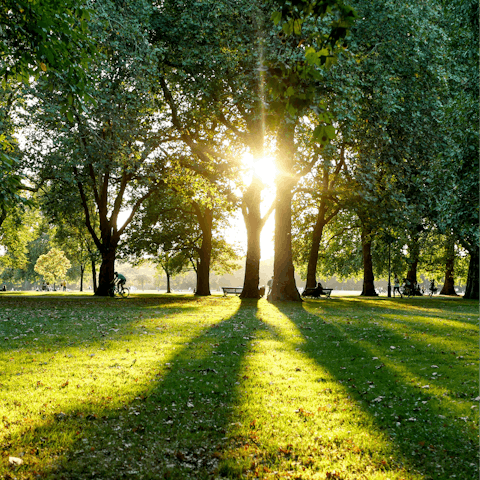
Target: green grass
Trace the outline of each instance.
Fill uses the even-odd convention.
[[[124,300],[59,294],[22,295],[1,294],[0,303],[0,478],[11,479],[153,479],[254,478],[406,480],[478,478],[478,302],[439,297],[403,299],[344,297],[272,305],[265,301],[242,301],[235,297],[152,296],[138,295]]]

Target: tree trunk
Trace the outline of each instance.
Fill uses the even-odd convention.
[[[367,231],[367,230],[363,228],[361,237],[362,245],[362,250],[364,271],[363,288],[361,294],[363,296],[379,296],[375,290],[374,281],[373,267],[373,263],[371,251],[372,242],[371,241],[371,231]]]
[[[85,267],[82,263],[82,265],[80,265],[81,272],[80,285],[80,292],[83,292],[83,283]]]
[[[409,270],[408,270],[406,279],[407,278],[413,286],[417,283],[417,276],[418,258],[415,258],[410,264]]]
[[[294,140],[294,123],[286,123],[279,129],[278,142],[278,150],[276,159],[278,172],[276,180],[276,201],[275,205],[274,274],[272,290],[268,298],[271,301],[303,301],[295,284],[291,237],[291,207],[294,183],[292,179],[294,171],[294,155],[295,151]]]
[[[99,278],[99,284],[97,289],[94,294],[97,296],[108,296],[110,289],[112,283],[114,279],[115,266],[116,252],[116,246],[110,245],[110,248],[106,249],[101,252],[102,262],[100,267]]]
[[[467,282],[465,293],[463,299],[470,299],[479,300],[479,291],[480,287],[479,280],[479,252],[478,247],[476,247],[469,251],[470,255],[470,260],[468,273]]]
[[[446,254],[445,275],[445,279],[443,287],[439,294],[444,295],[457,296],[454,286],[454,278],[455,256],[455,244],[454,237],[450,235],[447,240],[446,247]]]
[[[97,290],[97,283],[96,268],[95,261],[93,258],[91,261],[92,271],[92,276],[93,288],[94,294]]]
[[[167,270],[166,274],[167,282],[167,292],[165,293],[171,293],[170,276],[169,272]]]
[[[199,296],[210,296],[209,277],[211,260],[212,240],[213,210],[207,207],[202,215],[198,206],[195,206],[195,208],[202,232],[202,242],[199,251],[199,259],[197,271],[197,282],[195,294]]]
[[[245,271],[243,290],[239,298],[251,298],[256,299],[260,298],[259,292],[260,270],[260,258],[261,254],[260,245],[260,238],[263,225],[260,208],[261,200],[262,183],[258,177],[254,176],[252,183],[245,194],[242,210],[247,232],[247,249]]]

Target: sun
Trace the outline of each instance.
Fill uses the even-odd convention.
[[[277,171],[276,169],[275,162],[273,158],[267,156],[259,158],[255,158],[249,153],[245,153],[242,158],[244,165],[249,169],[249,176],[254,174],[259,177],[266,187],[273,188]]]

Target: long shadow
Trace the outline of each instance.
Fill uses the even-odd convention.
[[[444,398],[434,398],[427,388],[423,388],[428,382],[432,385],[441,382],[433,377],[422,383],[406,381],[410,373],[420,378],[426,375],[416,367],[416,362],[398,365],[392,352],[378,351],[376,343],[359,341],[366,334],[349,323],[342,325],[334,323],[328,315],[317,314],[314,310],[318,302],[307,302],[303,305],[292,304],[277,304],[277,308],[302,332],[305,343],[302,351],[319,365],[327,369],[336,380],[349,391],[350,395],[373,420],[378,430],[387,432],[405,461],[409,464],[411,469],[421,472],[428,479],[451,478],[476,478],[478,474],[478,436],[471,421],[453,417]],[[403,337],[392,335],[393,344],[404,344]],[[305,335],[304,315],[309,317],[308,335]],[[374,337],[376,332],[370,332],[370,337]],[[459,459],[471,459],[471,463]],[[376,357],[376,361],[369,360]]]
[[[445,311],[446,307],[451,308],[454,304],[456,317],[471,315],[469,312],[472,307],[478,307],[478,301],[465,300],[459,297],[449,298],[428,297],[398,298],[390,298],[380,297],[373,299],[356,296],[354,297],[333,297],[327,301],[316,302],[321,311],[328,313],[335,311],[340,307],[346,311],[344,312],[354,314],[357,303],[363,307],[371,305],[372,311],[378,311],[379,307],[386,311],[390,310],[390,313],[409,316],[413,310],[426,317],[439,318],[445,318],[454,321],[463,321],[457,318],[451,319]]]
[[[61,422],[68,433],[64,435],[65,444],[59,457],[53,458],[50,466],[37,473],[45,478],[80,479],[94,478],[109,479],[134,478],[210,478],[217,466],[230,419],[230,413],[236,402],[243,358],[250,348],[249,342],[264,325],[256,317],[257,301],[244,300],[232,314],[207,328],[202,328],[185,344],[177,346],[174,356],[153,371],[148,386],[131,401],[125,403],[119,408],[103,409],[100,417],[92,413],[92,408],[87,405],[73,405],[55,416],[52,422],[37,427],[24,445],[29,448],[42,448]],[[162,312],[164,316],[187,312],[201,320],[202,313],[195,314],[196,299],[187,299],[183,309],[178,303],[169,311],[169,299],[151,299],[140,302],[138,311],[143,313],[138,321],[146,323]],[[32,471],[24,468],[25,478],[36,478]]]

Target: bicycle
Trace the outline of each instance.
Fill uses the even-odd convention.
[[[415,295],[414,289],[412,286],[404,285],[402,288],[401,292],[403,296],[405,296],[408,298]]]
[[[116,294],[122,297],[122,298],[126,298],[128,297],[130,292],[129,288],[124,286],[123,284],[116,283],[111,286],[110,291],[110,296],[114,297]]]

